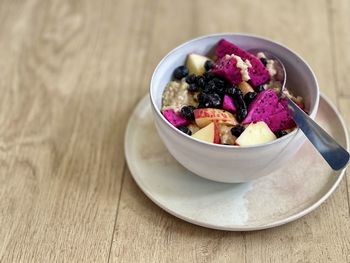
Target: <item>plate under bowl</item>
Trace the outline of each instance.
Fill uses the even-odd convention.
[[[169,213],[188,222],[210,228],[233,231],[242,231],[263,229],[281,225],[299,218],[315,209],[330,196],[339,184],[346,170],[338,171],[331,170],[319,154],[309,142],[305,143],[288,165],[269,175],[251,182],[238,184],[232,184],[218,183],[201,178],[182,167],[169,153],[158,136],[153,123],[149,97],[145,96],[139,103],[130,118],[125,135],[125,153],[128,166],[135,181],[144,193],[155,203]],[[349,150],[348,136],[344,123],[336,109],[325,96],[321,96],[319,108],[316,121],[342,145]]]

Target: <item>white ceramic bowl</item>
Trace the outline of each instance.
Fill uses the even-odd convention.
[[[209,53],[220,39],[224,38],[245,49],[256,48],[269,51],[279,57],[286,67],[287,75],[287,86],[294,94],[302,96],[307,110],[312,118],[316,117],[319,101],[319,89],[317,81],[313,72],[309,66],[299,55],[282,45],[268,39],[252,35],[228,33],[203,36],[189,41],[177,47],[171,51],[160,61],[153,74],[150,86],[150,96],[155,125],[160,137],[173,157],[187,169],[200,176],[214,181],[231,183],[246,182],[266,175],[287,164],[290,159],[300,148],[305,140],[303,133],[298,129],[281,138],[269,143],[246,147],[221,145],[208,143],[193,138],[183,133],[171,125],[163,116],[160,111],[161,105],[162,93],[166,85],[171,78],[174,69],[178,66],[184,64],[186,57],[189,53],[205,54]]]

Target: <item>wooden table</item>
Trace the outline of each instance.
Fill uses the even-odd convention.
[[[321,89],[338,107],[350,128],[350,30],[350,0],[282,1],[278,0],[246,1],[126,0],[113,1],[31,0],[22,1],[2,0],[0,6],[0,262],[231,262],[350,262],[349,179],[345,178],[334,194],[317,210],[297,221],[269,230],[253,232],[228,232],[211,230],[189,224],[169,215],[150,201],[135,184],[125,162],[123,144],[124,132],[129,117],[138,100],[147,93],[151,73],[161,58],[171,49],[190,38],[216,32],[249,32],[272,38],[294,49],[309,62],[317,75]]]

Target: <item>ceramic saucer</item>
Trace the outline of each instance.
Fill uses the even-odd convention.
[[[264,229],[284,224],[297,219],[312,211],[328,198],[340,183],[345,171],[332,171],[307,140],[301,149],[290,162],[290,164],[267,176],[248,183],[232,184],[218,183],[201,178],[182,167],[168,152],[159,137],[154,126],[149,97],[147,96],[141,100],[130,118],[125,135],[125,153],[128,166],[135,181],[144,193],[156,204],[171,214],[188,222],[210,228],[223,230],[240,231]],[[318,114],[316,119],[318,123],[334,137],[340,144],[349,149],[348,135],[344,123],[336,109],[325,96],[321,96]]]

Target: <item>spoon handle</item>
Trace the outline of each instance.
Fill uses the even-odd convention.
[[[339,170],[345,167],[349,161],[349,153],[341,146],[325,131],[314,121],[289,98],[285,96],[288,102],[288,106],[295,122],[318,151],[331,167],[334,170]]]

